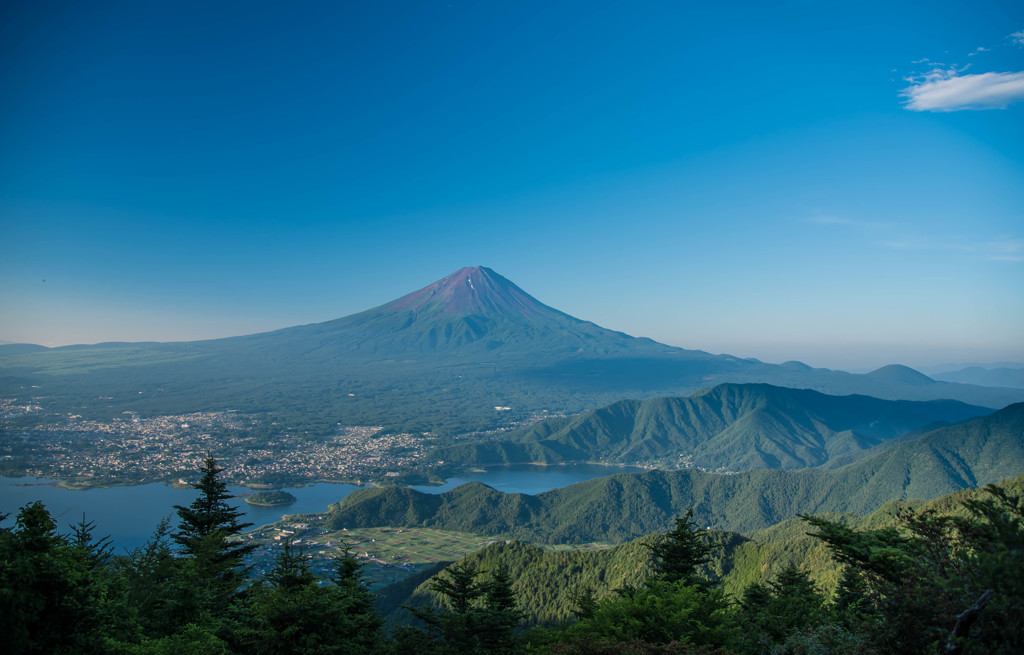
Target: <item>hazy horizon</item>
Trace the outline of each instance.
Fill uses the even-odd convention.
[[[892,362],[919,368],[951,363],[1024,361],[1024,59],[1024,4],[1007,2],[863,3],[794,2],[690,6],[662,2],[601,6],[585,3],[381,3],[360,6],[252,3],[241,9],[186,2],[171,5],[22,3],[0,9],[0,76],[6,90],[0,125],[0,340],[55,345],[120,341],[180,341],[237,336],[338,318],[384,304],[465,266],[487,265],[547,305],[604,327],[689,349],[846,370],[869,370]]]
[[[984,359],[984,351],[937,349],[929,359],[927,352],[908,347],[895,346],[881,347],[862,344],[846,345],[837,350],[830,348],[810,345],[799,348],[778,344],[766,344],[752,347],[759,354],[753,354],[729,350],[716,351],[663,340],[668,345],[720,354],[759,359],[768,363],[779,363],[796,360],[815,367],[856,372],[865,372],[891,364],[900,364],[923,370],[953,370],[962,366],[976,365],[996,367],[1009,364],[1024,366],[1024,361],[1014,362]],[[0,345],[28,343],[50,347],[93,345],[112,341],[53,343],[23,342],[0,340]],[[238,334],[218,334],[197,339],[148,339],[132,340],[137,342],[184,341],[229,338],[253,333]],[[265,331],[288,328],[299,324],[275,326]],[[631,336],[654,338],[643,334],[635,334]],[[792,352],[801,352],[803,356],[792,356]],[[964,356],[958,360],[954,357],[959,352]],[[977,355],[982,355],[980,360],[970,358]],[[386,304],[382,301],[373,307]],[[886,353],[890,353],[891,358],[886,359]],[[576,316],[582,320],[589,319]],[[912,358],[906,359],[909,354]]]

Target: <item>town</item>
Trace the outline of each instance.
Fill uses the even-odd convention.
[[[385,434],[376,426],[338,426],[334,434],[325,437],[274,429],[277,424],[271,423],[270,437],[264,436],[268,430],[254,430],[264,424],[260,419],[231,412],[200,412],[144,418],[129,413],[109,421],[90,421],[75,415],[40,415],[26,428],[24,417],[41,411],[38,406],[0,398],[0,474],[23,475],[62,480],[68,486],[84,487],[165,482],[181,485],[192,483],[205,458],[211,453],[225,469],[223,480],[234,484],[259,487],[326,481],[362,483],[408,475],[411,468],[428,471],[438,464],[425,461],[426,453],[437,443],[432,434]]]
[[[47,413],[38,403],[6,397],[0,401],[0,476],[28,476],[60,480],[63,487],[80,488],[162,482],[184,487],[194,482],[205,458],[211,454],[225,470],[222,477],[227,483],[255,488],[278,487],[324,481],[356,484],[379,483],[421,484],[443,482],[443,462],[430,458],[430,452],[439,445],[490,437],[555,414],[539,413],[496,430],[442,438],[430,433],[390,433],[377,426],[349,426],[337,424],[330,435],[317,435],[278,424],[273,418],[251,416],[232,411],[196,412],[143,418],[131,412],[107,421],[89,420],[75,414]]]

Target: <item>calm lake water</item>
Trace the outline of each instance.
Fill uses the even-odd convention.
[[[55,486],[56,481],[34,478],[0,478],[0,513],[11,513],[3,527],[11,527],[20,507],[37,500],[42,501],[55,518],[62,533],[70,530],[69,526],[78,523],[85,513],[86,520],[95,522],[95,536],[110,535],[118,551],[139,546],[147,540],[162,517],[170,517],[175,526],[174,505],[188,505],[196,496],[194,489],[183,490],[159,483],[135,486],[80,490],[70,490]],[[440,493],[469,481],[480,481],[502,492],[534,494],[587,480],[623,472],[638,472],[638,468],[589,465],[557,466],[550,467],[519,465],[494,468],[451,478],[443,486],[419,486],[413,488],[429,493]],[[246,515],[244,520],[260,525],[278,521],[283,515],[324,512],[330,503],[338,501],[360,487],[346,484],[320,483],[288,490],[298,501],[286,507],[255,507],[239,501],[239,507]],[[243,487],[229,487],[233,494],[248,495],[253,491]]]

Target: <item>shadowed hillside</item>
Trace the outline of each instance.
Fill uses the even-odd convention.
[[[906,498],[929,499],[961,489],[997,482],[1024,472],[1024,402],[964,423],[931,431],[873,456],[834,470],[808,469],[798,471],[758,470],[729,475],[708,473],[692,470],[614,475],[531,496],[502,493],[475,481],[435,496],[395,487],[356,491],[329,509],[329,527],[420,526],[497,535],[544,543],[622,542],[650,533],[670,529],[674,518],[693,506],[697,523],[716,529],[742,532],[763,528],[795,517],[799,513],[840,512],[870,513],[889,500]]]
[[[533,462],[554,463],[599,461],[626,464],[688,465],[713,470],[741,471],[762,468],[795,469],[821,465],[843,456],[853,457],[910,431],[943,423],[952,423],[989,413],[988,409],[952,401],[888,401],[862,396],[831,396],[812,391],[782,388],[764,384],[724,384],[686,398],[626,400],[572,418],[543,421],[501,440],[447,447],[434,452],[434,457],[447,462],[478,466]]]

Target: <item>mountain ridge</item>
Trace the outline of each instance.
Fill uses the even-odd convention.
[[[624,473],[579,483],[533,496],[501,493],[481,483],[468,483],[437,495],[392,487],[358,490],[329,508],[327,522],[333,529],[376,526],[425,527],[489,534],[545,543],[620,542],[671,528],[674,520],[692,506],[697,524],[715,529],[743,532],[764,528],[799,515],[826,512],[869,513],[893,499],[930,499],[952,492],[1012,478],[1024,470],[1024,403],[1015,404],[994,413],[933,431],[841,468],[788,471],[762,469],[726,475],[689,470]]]
[[[541,413],[574,413],[623,399],[683,395],[720,382],[762,382],[839,394],[859,393],[883,398],[919,400],[950,398],[995,409],[1024,399],[1024,391],[947,383],[907,384],[894,375],[886,379],[791,365],[783,366],[674,347],[600,327],[548,307],[490,269],[471,266],[384,305],[338,319],[257,334],[194,342],[106,344],[45,349],[0,349],[0,394],[38,399],[46,409],[105,419],[129,410],[143,416],[229,409],[271,414],[291,425],[324,435],[338,425],[381,425],[393,431],[452,433],[490,429],[534,418]]]
[[[725,383],[682,398],[623,400],[570,418],[542,421],[498,440],[446,447],[433,454],[438,459],[474,466],[539,462],[543,463],[604,462],[635,465],[677,465],[676,453],[686,452],[688,465],[706,469],[735,471],[763,468],[795,469],[822,465],[837,457],[850,456],[877,447],[908,432],[936,422],[951,423],[990,413],[988,409],[952,401],[888,401],[860,395],[838,396],[759,383]]]
[[[985,386],[998,386],[1014,388],[1024,388],[1024,368],[1003,367],[985,368],[978,366],[974,366],[956,370],[935,374],[930,377],[942,381],[984,385]]]

